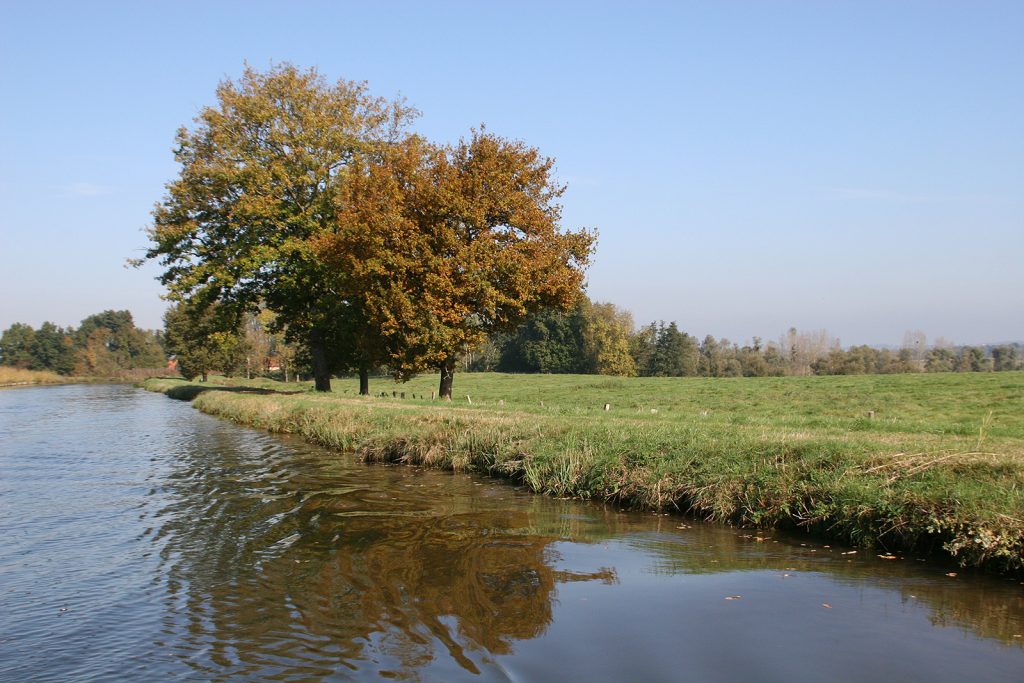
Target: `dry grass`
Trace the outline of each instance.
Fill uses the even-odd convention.
[[[52,384],[67,383],[74,380],[49,371],[36,371],[4,366],[0,366],[0,387],[7,386],[14,386],[40,384]]]

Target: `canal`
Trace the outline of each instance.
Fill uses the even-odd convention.
[[[353,458],[202,415],[187,403],[122,385],[73,385],[0,391],[0,679],[5,681],[401,679],[405,680],[868,681],[1007,681],[1024,679],[1024,589],[1019,580],[983,575],[919,558],[826,545],[808,537],[738,529],[590,503],[547,498],[483,478],[402,467],[366,466]]]

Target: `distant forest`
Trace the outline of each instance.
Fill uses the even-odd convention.
[[[676,322],[653,322],[636,329],[631,313],[610,303],[593,303],[584,297],[570,312],[544,311],[531,315],[514,333],[491,336],[481,348],[461,354],[462,370],[473,372],[497,371],[514,373],[595,374],[626,376],[701,376],[712,377],[879,374],[926,372],[986,372],[1024,369],[1024,344],[1020,343],[965,347],[940,338],[929,344],[923,332],[907,332],[900,350],[863,345],[845,347],[823,330],[810,332],[791,329],[776,340],[766,341],[758,337],[743,345],[709,335],[700,339],[682,330]],[[230,375],[269,376],[310,375],[309,359],[300,347],[286,343],[267,312],[246,318],[230,336],[214,325],[207,331],[172,307],[166,316],[167,330],[153,331],[136,328],[129,311],[105,311],[85,318],[77,329],[46,322],[37,330],[17,322],[0,335],[0,365],[80,376],[116,377],[146,369],[166,369],[169,356],[188,377],[218,370]]]
[[[483,350],[464,356],[465,370],[531,373],[585,373],[630,376],[704,376],[711,377],[878,374],[925,372],[986,372],[1024,369],[1024,343],[981,346],[958,346],[941,338],[929,345],[924,332],[907,332],[902,347],[896,350],[862,345],[845,348],[824,330],[809,332],[792,328],[776,340],[766,341],[758,337],[743,345],[708,335],[700,339],[680,329],[678,323],[653,322],[636,329],[631,313],[608,303],[592,303],[584,299],[570,313],[544,312],[531,316],[514,334],[491,338]]]
[[[136,328],[130,311],[107,310],[84,318],[77,329],[73,327],[62,328],[51,322],[44,322],[38,330],[24,323],[14,323],[0,335],[0,364],[30,370],[47,370],[61,374],[85,377],[109,377],[136,376],[140,370],[166,369],[167,363],[161,332]]]

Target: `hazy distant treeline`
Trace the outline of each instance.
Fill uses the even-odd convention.
[[[120,376],[131,370],[166,368],[166,356],[162,344],[162,332],[136,328],[130,311],[107,310],[85,318],[77,329],[73,327],[62,328],[51,322],[44,322],[38,330],[25,323],[14,323],[0,335],[0,365],[33,370],[46,370],[65,375],[107,377]]]
[[[774,341],[765,341],[758,337],[743,345],[709,335],[700,339],[680,329],[676,322],[655,322],[636,328],[631,313],[610,303],[592,303],[584,297],[570,312],[542,311],[531,316],[512,334],[494,335],[479,349],[462,354],[464,370],[523,373],[733,377],[748,376],[885,374],[923,372],[982,372],[1024,369],[1024,346],[1020,343],[983,346],[959,346],[940,338],[930,345],[922,332],[908,332],[900,349],[883,349],[862,345],[845,348],[825,331],[797,331],[794,327]],[[46,322],[37,330],[17,322],[0,335],[0,365],[56,372],[65,375],[113,377],[144,368],[166,368],[168,355],[187,378],[213,371],[249,376],[293,377],[310,374],[310,361],[301,347],[286,343],[282,332],[274,330],[273,315],[266,311],[248,317],[230,333],[209,321],[213,314],[187,316],[178,305],[168,310],[163,331],[136,329],[129,311],[105,311],[85,318],[77,329]]]
[[[705,376],[714,377],[909,373],[914,372],[980,372],[1024,369],[1024,348],[1020,343],[995,346],[956,346],[942,338],[930,347],[923,332],[908,332],[900,349],[882,349],[864,345],[842,348],[840,341],[824,331],[799,331],[793,328],[776,340],[766,342],[758,337],[743,345],[708,335],[700,339],[680,329],[677,323],[653,322],[636,329],[630,313],[609,303],[591,303],[584,299],[571,313],[544,312],[531,316],[515,334],[492,338],[480,352],[467,355],[464,361],[467,370],[493,370],[528,373],[584,373],[632,376]]]

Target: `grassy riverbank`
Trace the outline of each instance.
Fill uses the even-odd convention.
[[[174,380],[148,380],[145,388],[193,400],[199,410],[274,431],[296,433],[329,448],[354,451],[369,461],[416,463],[454,469],[473,469],[518,480],[534,490],[554,495],[604,499],[651,509],[677,509],[712,519],[762,527],[802,527],[831,538],[886,549],[944,549],[963,563],[1014,571],[1024,569],[1024,372],[929,375],[713,379],[669,378],[625,379],[583,376],[462,375],[456,379],[460,399],[449,405],[428,399],[435,380],[429,376],[398,386],[378,380],[373,388],[387,397],[357,398],[352,382],[336,380],[336,393],[316,396],[303,385],[266,382],[196,385]]]

